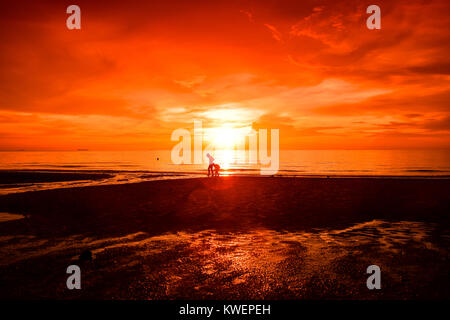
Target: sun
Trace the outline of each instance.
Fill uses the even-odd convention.
[[[224,124],[217,127],[212,127],[204,129],[204,135],[205,139],[209,144],[208,148],[218,163],[224,171],[222,175],[227,175],[226,171],[230,169],[237,163],[242,163],[245,159],[245,151],[246,137],[252,132],[250,126],[236,127],[235,124]]]
[[[228,150],[232,149],[240,143],[242,139],[241,135],[236,128],[229,127],[225,127],[210,128],[207,133],[207,138],[212,145],[217,149],[221,150]]]

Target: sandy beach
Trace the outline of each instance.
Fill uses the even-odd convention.
[[[345,178],[221,177],[155,181],[129,184],[59,189],[11,194],[0,197],[0,212],[20,215],[24,218],[0,222],[0,298],[5,299],[29,298],[86,299],[427,299],[450,298],[448,270],[450,179],[390,178]],[[67,290],[65,269],[71,264],[79,264],[82,271],[82,290]],[[366,288],[366,268],[373,264],[380,266],[382,273],[382,289],[373,291]],[[93,253],[93,261],[78,261],[79,255],[87,249]]]

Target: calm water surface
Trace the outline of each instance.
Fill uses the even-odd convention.
[[[0,152],[0,170],[17,170],[100,171],[112,172],[113,176],[107,179],[95,180],[31,183],[3,184],[0,180],[0,194],[92,185],[118,184],[165,179],[179,179],[205,176],[208,164],[190,164],[174,165],[171,160],[170,149],[160,151],[77,151],[55,152]],[[280,154],[278,175],[287,176],[314,176],[318,177],[331,176],[365,176],[380,177],[393,176],[412,177],[416,176],[427,177],[450,177],[450,150],[299,150],[285,151],[281,150]],[[213,155],[222,168],[221,175],[251,175],[260,176],[261,165],[255,164],[249,164],[248,159],[236,152],[228,150],[216,151]]]
[[[392,175],[407,176],[444,176],[450,174],[450,150],[302,150],[280,151],[279,175],[361,175],[388,176]],[[161,151],[90,151],[46,152],[0,152],[0,169],[43,169],[66,170],[102,170],[192,173],[204,173],[207,167],[206,163],[199,165],[176,165],[172,163],[169,150]],[[218,151],[213,155],[227,174],[259,174],[260,165],[247,164],[246,159],[231,151]]]

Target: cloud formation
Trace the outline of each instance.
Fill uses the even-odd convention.
[[[365,26],[367,2],[318,0],[296,1],[149,1],[131,0],[124,3],[105,1],[78,1],[82,14],[82,30],[68,30],[65,25],[67,3],[47,0],[1,3],[0,12],[0,149],[163,149],[171,147],[170,134],[176,128],[192,126],[193,119],[203,120],[206,126],[264,127],[280,129],[280,147],[287,149],[318,148],[449,148],[450,57],[449,4],[446,0],[380,1],[382,30],[368,30]]]

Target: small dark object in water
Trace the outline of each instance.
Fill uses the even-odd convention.
[[[92,261],[93,257],[92,256],[92,252],[90,250],[86,250],[84,251],[80,254],[79,259],[80,262],[87,261]]]

